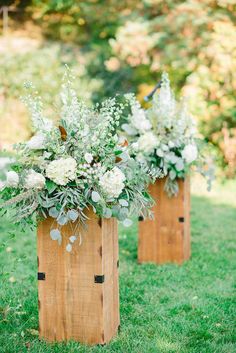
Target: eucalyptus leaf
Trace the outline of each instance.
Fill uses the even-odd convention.
[[[176,177],[176,172],[173,170],[172,170],[169,172],[169,176],[171,180],[174,180]]]
[[[73,243],[74,243],[77,238],[76,236],[72,235],[73,236],[69,237],[70,242]]]
[[[93,191],[92,192],[91,197],[93,201],[93,202],[97,203],[96,202],[100,201],[101,198],[99,194],[97,193],[99,192]]]
[[[66,247],[66,251],[69,252],[73,251],[72,250],[72,246],[69,242]]]
[[[58,218],[57,219],[57,223],[62,226],[66,224],[68,221],[68,220],[67,216],[63,215],[62,215]]]
[[[67,217],[73,222],[75,222],[77,219],[79,215],[78,211],[76,210],[72,210],[74,209],[70,210],[67,212]]]
[[[130,219],[126,218],[123,222],[123,225],[126,227],[130,227],[133,223],[134,222]]]
[[[52,218],[57,218],[59,214],[59,211],[54,207],[53,207],[49,209],[49,216],[54,217]]]
[[[59,240],[61,237],[61,232],[57,229],[52,229],[50,232],[50,236],[52,240]]]
[[[103,214],[104,217],[107,218],[111,218],[112,216],[112,210],[108,208],[106,208]]]
[[[118,215],[118,219],[121,221],[123,221],[127,218],[128,214],[128,209],[124,207],[123,206],[120,210],[120,211]]]
[[[128,200],[122,199],[120,199],[119,202],[120,205],[126,207],[130,206],[129,205],[127,201]]]

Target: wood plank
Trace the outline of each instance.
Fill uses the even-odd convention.
[[[181,263],[185,260],[189,259],[190,255],[190,182],[189,178],[178,180],[179,188],[179,194],[175,197],[169,198],[164,189],[166,178],[157,180],[155,184],[150,185],[149,191],[156,203],[153,208],[155,219],[151,220],[139,221],[139,228],[138,253],[138,262],[140,263],[151,262],[159,264],[171,262],[182,264]]]
[[[80,246],[78,241],[74,243],[72,252],[68,253],[65,248],[72,231],[69,224],[62,228],[63,238],[61,246],[50,238],[49,234],[54,220],[49,218],[38,225],[38,272],[45,272],[45,281],[40,279],[38,285],[39,307],[39,328],[40,337],[50,341],[60,341],[73,339],[82,343],[95,344],[105,344],[116,334],[119,323],[118,271],[114,264],[118,256],[118,238],[117,221],[113,219],[99,221],[98,217],[90,210],[88,214],[87,230],[81,229],[83,242]],[[105,283],[94,283],[94,275],[105,275]]]

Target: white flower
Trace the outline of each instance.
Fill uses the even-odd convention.
[[[93,158],[92,154],[88,153],[85,153],[84,159],[85,157],[86,162],[90,164],[92,162]]]
[[[124,187],[125,176],[121,170],[117,167],[115,167],[110,171],[108,171],[100,177],[100,179],[99,183],[102,188],[107,195],[112,198],[117,198],[121,193]]]
[[[143,151],[148,153],[153,151],[156,146],[157,148],[158,143],[158,140],[156,136],[151,132],[147,132],[140,136],[137,142],[139,147],[139,150]]]
[[[13,171],[9,171],[6,176],[7,178],[7,186],[13,187],[17,187],[19,183],[19,177],[17,173]]]
[[[75,159],[71,157],[67,157],[69,158],[61,158],[57,160],[52,161],[47,167],[46,170],[46,176],[57,184],[60,185],[65,185],[70,181],[71,181],[75,180],[76,176],[76,172],[77,164]]]
[[[25,187],[28,189],[40,189],[44,188],[45,184],[45,178],[42,174],[38,173],[31,169],[25,180]]]
[[[4,170],[7,166],[9,164],[14,162],[14,159],[13,158],[5,157],[0,157],[0,170]]]
[[[184,161],[180,158],[178,158],[175,165],[177,171],[181,171],[184,170]]]
[[[168,144],[169,147],[172,148],[175,146],[174,142],[173,141],[169,141]]]
[[[45,136],[41,134],[38,134],[34,136],[27,142],[27,146],[29,149],[36,150],[44,149],[45,147]]]
[[[6,185],[3,181],[0,180],[0,191],[4,189]]]
[[[156,152],[156,155],[160,157],[164,157],[164,151],[160,148],[158,148]]]
[[[196,145],[190,144],[188,145],[186,145],[181,153],[183,158],[186,162],[188,164],[192,163],[193,161],[197,159],[198,153],[198,151]]]
[[[142,132],[144,132],[151,129],[152,126],[149,120],[146,117],[145,112],[138,104],[133,106],[132,107],[132,115],[131,119],[130,119],[133,126],[138,130]]]

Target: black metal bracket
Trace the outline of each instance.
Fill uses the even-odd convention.
[[[98,222],[99,226],[102,227],[102,219],[103,218],[99,217]]]
[[[117,260],[117,268],[119,268],[119,260]]]
[[[45,277],[45,273],[41,272],[38,272],[38,280],[45,280],[46,276]]]
[[[143,216],[139,216],[138,219],[138,221],[143,221],[144,220]]]
[[[94,282],[97,283],[104,283],[105,279],[105,275],[95,275],[94,278]]]
[[[179,217],[179,219],[178,219],[180,223],[184,223],[184,219],[185,221],[184,217]]]
[[[156,85],[152,91],[146,96],[144,97],[144,101],[147,101],[145,102],[149,101],[149,99],[153,97],[153,96],[157,90],[157,89],[161,88],[162,81],[160,80]]]

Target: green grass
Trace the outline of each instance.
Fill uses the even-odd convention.
[[[76,352],[159,353],[236,353],[236,337],[233,332],[236,309],[234,293],[235,285],[233,274],[235,270],[236,197],[236,182],[231,182],[224,185],[217,185],[211,194],[207,195],[197,187],[198,193],[192,197],[192,258],[182,266],[172,265],[157,266],[150,264],[137,266],[137,223],[130,229],[120,229],[120,272],[121,328],[119,335],[107,346],[86,347],[74,342],[66,344],[48,344],[39,341],[37,336],[38,320],[37,315],[36,247],[35,234],[28,232],[23,235],[18,233],[15,227],[5,219],[1,219],[0,231],[1,235],[0,260],[1,268],[0,297],[0,353],[18,353],[25,352],[44,353],[55,352],[72,353]],[[16,235],[14,239],[9,238],[8,231]]]

